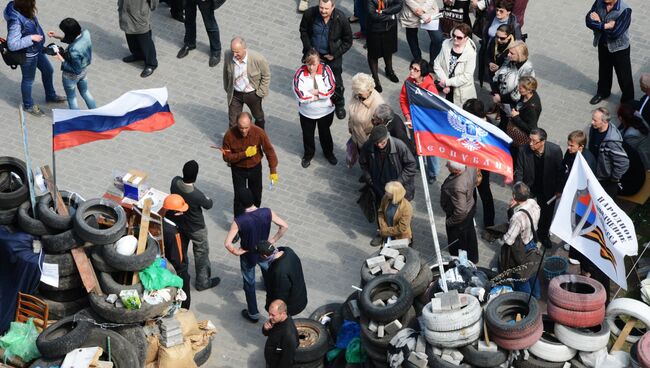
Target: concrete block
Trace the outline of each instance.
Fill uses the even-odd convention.
[[[411,353],[408,358],[408,362],[409,362],[414,366],[420,368],[426,368],[428,365],[428,360],[427,355],[419,352],[411,352]]]
[[[461,309],[462,305],[460,301],[458,292],[457,290],[453,290],[446,293],[442,294],[440,298],[441,300],[441,308],[444,310]]]
[[[349,303],[349,306],[352,313],[355,318],[359,318],[360,316],[360,311],[358,305],[357,300],[351,300],[347,303]]]
[[[377,299],[373,301],[373,305],[379,306],[383,307],[387,305],[386,304],[382,299]]]
[[[530,356],[530,355],[527,349],[524,349],[523,352],[523,360],[528,360]]]
[[[166,332],[161,331],[161,335],[160,333],[161,338],[164,338],[169,340],[174,338],[179,335],[182,335],[182,331],[179,327],[179,329],[170,331],[164,331]]]
[[[431,347],[434,349],[432,349],[434,354],[438,356],[441,356],[442,354],[442,349],[439,348],[434,346],[435,347]]]
[[[386,303],[389,305],[391,305],[397,302],[397,296],[394,295],[392,296],[388,299]]]
[[[426,342],[425,338],[421,335],[418,335],[416,342],[415,351],[415,352],[426,353]]]
[[[385,262],[380,265],[382,273],[383,274],[390,274],[392,269],[389,263],[387,262]]]
[[[402,270],[405,265],[405,264],[404,260],[400,259],[401,258],[396,258],[394,262],[393,267],[394,268],[399,271]]]
[[[366,263],[369,268],[373,268],[380,265],[386,261],[385,257],[382,255],[378,255],[380,256],[373,257],[366,260]]]
[[[167,338],[161,337],[160,341],[162,345],[168,348],[182,344],[183,344],[184,340],[183,335],[181,334],[175,336],[171,338]]]
[[[370,321],[368,327],[368,329],[372,332],[377,332],[378,326],[378,324],[376,322],[372,321]]]
[[[409,239],[395,239],[397,240],[392,240],[384,247],[386,248],[387,247],[395,249],[400,249],[407,248],[409,245]]]
[[[401,254],[399,255],[395,258],[396,260],[399,259],[400,259],[400,260],[405,262],[405,256]]]
[[[376,266],[370,269],[370,273],[373,275],[377,275],[381,272],[381,268],[378,266]]]
[[[399,251],[400,250],[389,248],[384,247],[380,253],[380,255],[382,255],[388,258],[395,258],[400,254]]]
[[[442,356],[441,354],[441,359],[451,364],[458,366],[460,365],[460,361],[458,360],[453,359],[452,355],[444,354]]]
[[[478,351],[487,351],[494,352],[498,351],[498,347],[495,342],[490,342],[489,345],[484,341],[480,340],[478,342]]]
[[[441,300],[440,298],[432,298],[431,301],[431,307],[432,311],[436,312],[437,311],[442,311]]]
[[[393,267],[394,267],[394,266],[396,259],[397,258],[389,258],[387,261],[390,266]]]
[[[451,356],[454,360],[461,361],[464,357],[464,355],[459,351],[455,349],[454,348],[451,352]]]
[[[116,294],[109,294],[106,299],[106,302],[111,303],[109,304],[114,304],[118,297]]]
[[[401,329],[402,327],[402,325],[400,321],[399,320],[395,320],[389,323],[390,324],[385,325],[384,329],[387,334],[391,335],[395,333]]]
[[[377,332],[377,337],[379,338],[383,338],[385,335],[385,326],[383,325],[378,325]]]

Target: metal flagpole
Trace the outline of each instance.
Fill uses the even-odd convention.
[[[19,117],[21,125],[23,137],[23,146],[24,150],[26,167],[27,171],[28,186],[30,195],[30,200],[32,212],[32,216],[36,216],[35,206],[36,202],[35,195],[34,181],[31,162],[31,158],[29,154],[28,143],[28,139],[24,113],[22,103],[19,106]]]
[[[429,219],[431,230],[433,236],[434,244],[440,275],[441,283],[441,287],[444,292],[448,291],[445,273],[442,261],[441,252],[435,224],[435,221],[432,208],[430,195],[426,175],[426,171],[423,156],[418,155],[418,157],[425,196],[425,202],[426,202]],[[417,140],[418,146],[420,146],[420,135],[416,132],[414,134]]]

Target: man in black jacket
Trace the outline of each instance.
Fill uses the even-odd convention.
[[[262,330],[263,334],[268,337],[264,349],[264,354],[267,368],[283,368],[293,366],[295,353],[299,344],[298,332],[291,316],[287,314],[287,306],[283,300],[277,299],[272,302],[268,308],[269,318],[265,323]]]
[[[204,218],[202,213],[202,209],[208,209],[212,208],[213,204],[212,200],[203,194],[194,184],[198,174],[199,166],[196,161],[192,160],[185,163],[183,170],[183,177],[177,176],[173,178],[170,188],[170,193],[180,195],[190,207],[181,220],[177,223],[181,237],[183,242],[188,243],[190,239],[192,242],[195,264],[196,276],[196,289],[200,291],[217,286],[221,282],[219,277],[211,278],[211,270],[209,256],[208,236]]]
[[[547,132],[541,128],[533,128],[529,136],[530,140],[528,147],[520,149],[515,169],[514,182],[522,181],[529,187],[540,208],[540,217],[538,227],[538,236],[543,245],[549,249],[552,245],[550,238],[549,231],[552,220],[555,203],[551,199],[559,200],[564,184],[564,176],[563,155],[559,145],[547,141]]]
[[[319,51],[322,61],[329,66],[334,74],[336,85],[333,100],[336,107],[336,115],[338,119],[344,119],[346,115],[344,100],[344,88],[342,74],[342,56],[351,48],[353,40],[351,28],[348,19],[342,11],[335,8],[335,0],[320,0],[319,5],[309,8],[303,15],[299,28],[303,47],[303,54],[307,52],[309,49],[314,48]]]
[[[303,311],[307,304],[307,292],[301,262],[295,252],[290,247],[280,247],[276,249],[268,240],[261,240],[257,247],[257,251],[261,259],[270,263],[265,280],[267,294],[265,308],[271,313],[270,307],[273,300],[279,299],[283,300],[287,306],[288,314],[292,316],[298,314]]]

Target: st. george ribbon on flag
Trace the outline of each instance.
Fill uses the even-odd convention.
[[[513,161],[508,146],[513,140],[497,127],[461,109],[442,98],[408,81],[406,85],[412,120],[417,151],[418,155],[427,156],[437,156],[473,167],[501,174],[506,178],[506,183],[512,182],[513,176]]]

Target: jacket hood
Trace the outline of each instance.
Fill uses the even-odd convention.
[[[602,142],[607,141],[615,141],[622,142],[623,138],[619,130],[614,126],[612,122],[610,122],[609,125],[608,130]]]
[[[4,19],[8,22],[11,20],[16,20],[19,15],[18,11],[14,9],[14,2],[12,1],[7,4],[7,5],[4,11]]]

